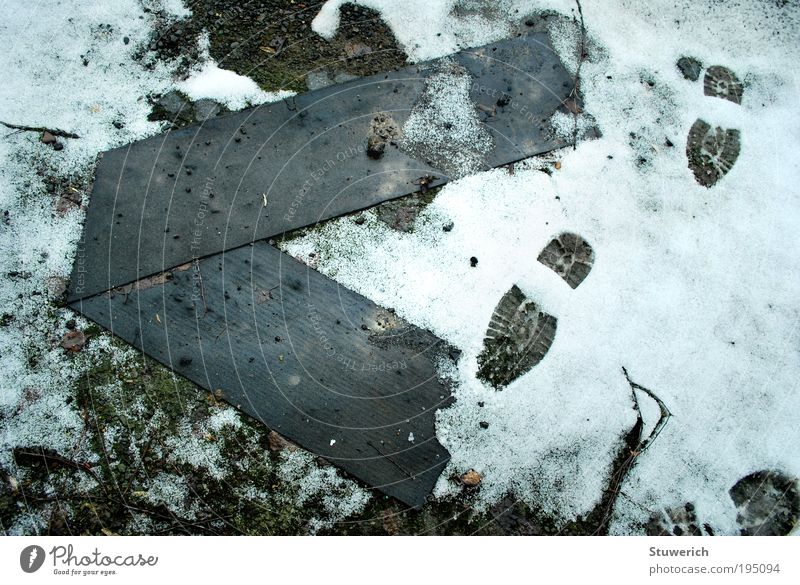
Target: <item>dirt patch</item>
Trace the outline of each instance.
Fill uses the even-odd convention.
[[[252,78],[264,91],[289,90],[301,92],[307,90],[306,76],[314,71],[328,70],[353,76],[365,76],[399,67],[405,63],[406,57],[390,30],[375,11],[348,3],[342,7],[340,26],[336,36],[328,42],[311,30],[311,23],[321,7],[322,2],[296,3],[285,0],[255,0],[244,3],[233,0],[204,0],[195,5],[191,16],[177,22],[164,18],[162,28],[147,48],[163,58],[183,58],[187,65],[197,58],[196,40],[203,30],[209,33],[209,53],[221,67]]]
[[[377,160],[381,158],[388,144],[395,144],[394,140],[398,137],[399,129],[393,118],[388,114],[382,112],[374,116],[371,122],[367,142],[367,153],[369,157]]]

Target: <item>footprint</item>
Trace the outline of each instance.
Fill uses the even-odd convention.
[[[771,470],[762,470],[750,474],[740,479],[728,492],[737,510],[736,521],[740,528],[740,535],[780,536],[789,534],[797,524],[800,517],[800,485],[797,478],[792,478],[779,471]],[[652,514],[645,526],[645,530],[648,535],[714,535],[714,531],[710,524],[699,522],[694,504],[687,503],[683,506],[660,510]]]
[[[689,132],[686,149],[689,167],[692,171],[698,183],[706,187],[710,187],[717,183],[730,170],[737,159],[740,151],[740,131],[735,129],[714,128],[702,119],[697,119]]]
[[[594,259],[594,253],[590,245],[580,236],[570,233],[564,233],[550,241],[540,254],[537,260],[554,271],[560,276],[574,289],[589,275]]]
[[[778,471],[770,470],[762,470],[748,475],[739,480],[729,491],[730,496],[737,508],[737,522],[740,526],[742,535],[776,536],[789,534],[797,524],[800,517],[800,485],[797,478],[792,478]]]
[[[719,127],[714,128],[703,120],[698,118],[689,131],[686,148],[688,165],[698,183],[706,187],[711,187],[730,171],[739,156],[741,143],[741,136],[739,130]],[[728,100],[741,105],[743,94],[743,85],[736,75],[728,68],[714,65],[707,69],[704,78],[704,95]],[[682,57],[677,64],[686,79],[697,80],[702,69],[700,62],[690,57]]]
[[[648,536],[691,536],[714,535],[714,529],[707,524],[702,524],[698,522],[694,504],[688,501],[685,505],[676,507],[667,507],[652,514],[645,526],[645,531]]]
[[[729,100],[737,104],[741,104],[743,95],[743,85],[735,74],[728,68],[721,66],[710,66],[706,72],[704,79],[704,91],[705,95]]]
[[[495,308],[484,339],[484,349],[478,357],[478,377],[500,390],[530,370],[542,360],[552,345],[556,333],[557,319],[553,316],[541,311],[537,304],[527,298],[517,285],[513,285],[501,299]],[[563,233],[551,240],[538,256],[538,261],[552,269],[574,289],[587,277],[594,260],[594,254],[590,245],[580,236],[570,233]]]

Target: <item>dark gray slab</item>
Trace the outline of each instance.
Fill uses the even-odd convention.
[[[432,187],[449,179],[424,161],[414,160],[393,146],[377,161],[366,156],[366,141],[372,114],[388,111],[401,127],[422,92],[426,79],[434,68],[424,65],[364,78],[207,121],[202,125],[164,134],[104,153],[98,165],[85,228],[70,284],[68,299],[84,298],[181,264],[195,257],[203,257],[396,198],[420,190],[419,177],[435,176]],[[552,49],[545,33],[533,33],[450,56],[474,76],[471,95],[495,144],[485,159],[487,168],[512,162],[565,145],[544,131],[546,121],[569,94],[573,83]]]
[[[139,290],[127,286],[128,294],[116,291],[73,302],[71,306],[190,380],[211,391],[278,432],[380,490],[414,507],[421,507],[450,456],[435,438],[435,411],[451,402],[450,390],[437,376],[437,359],[454,360],[455,352],[431,333],[402,322],[392,312],[343,287],[262,241],[174,269],[168,278],[155,279]]]

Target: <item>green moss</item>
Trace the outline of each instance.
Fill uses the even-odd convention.
[[[404,65],[406,58],[389,29],[375,11],[347,3],[341,9],[341,21],[338,33],[330,42],[311,31],[311,23],[320,5],[299,5],[287,0],[258,0],[242,3],[231,0],[216,0],[207,4],[207,10],[195,9],[188,21],[179,25],[184,35],[189,31],[209,31],[210,55],[223,67],[254,79],[263,90],[272,91],[283,89],[301,92],[307,89],[305,78],[309,72],[322,68],[341,73],[362,76],[392,69]]]

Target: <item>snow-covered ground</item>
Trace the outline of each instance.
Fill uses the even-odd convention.
[[[747,473],[769,468],[800,476],[798,393],[800,293],[800,180],[796,50],[800,44],[800,13],[780,2],[652,1],[582,2],[590,52],[580,71],[584,105],[603,135],[549,158],[467,176],[446,186],[418,218],[411,234],[393,231],[368,212],[363,226],[348,218],[331,221],[284,247],[302,259],[315,251],[318,270],[440,336],[464,351],[454,376],[457,402],[439,414],[437,435],[453,456],[435,491],[443,497],[459,488],[446,478],[475,468],[484,477],[474,505],[484,509],[508,492],[564,522],[587,512],[599,501],[611,463],[635,417],[623,366],[634,381],[655,391],[674,414],[667,427],[637,463],[621,490],[611,530],[620,534],[638,530],[656,510],[694,504],[698,519],[720,533],[737,533],[736,509],[727,491]],[[10,318],[0,331],[0,468],[14,470],[11,448],[39,443],[85,462],[99,459],[85,439],[84,419],[68,404],[78,379],[105,353],[122,362],[135,358],[100,336],[75,358],[58,347],[71,314],[40,293],[68,276],[81,229],[82,211],[75,206],[56,212],[49,177],[88,177],[97,152],[161,131],[161,124],[148,121],[148,97],[180,88],[193,98],[211,97],[234,108],[278,98],[204,57],[187,80],[176,77],[176,64],[153,61],[148,69],[133,55],[154,30],[154,16],[134,0],[106,2],[9,2],[2,25],[0,120],[13,124],[57,128],[79,134],[59,151],[41,143],[37,132],[0,131],[0,239],[0,308]],[[359,3],[379,11],[412,61],[431,59],[508,36],[512,24],[547,9],[568,17],[554,34],[554,46],[567,67],[575,67],[579,34],[575,1],[505,0],[490,2],[446,0],[365,0]],[[555,343],[542,362],[499,393],[475,377],[485,330],[497,301],[514,284],[559,321]],[[710,189],[698,185],[687,165],[685,145],[695,119],[741,131],[741,153],[729,173]],[[362,509],[368,496],[351,482],[302,453],[286,455],[280,475],[299,484],[299,505],[313,493],[326,493],[327,522]],[[574,290],[535,259],[550,239],[563,231],[577,232],[593,245],[596,262],[587,280]],[[686,81],[675,64],[682,55],[730,68],[746,83],[741,104],[703,95],[703,81]],[[226,474],[215,446],[193,446],[191,429],[175,439],[175,461]],[[189,490],[181,475],[155,478],[149,500],[174,504]],[[325,37],[336,33],[339,0],[324,4],[312,27]],[[206,424],[237,428],[237,415],[229,408]],[[42,522],[32,518],[5,530],[33,532]],[[571,137],[573,118],[566,114],[553,122]],[[186,9],[172,0],[161,8],[179,16]],[[259,486],[252,497],[264,497],[270,486]],[[645,423],[653,424],[654,412],[644,408]],[[85,181],[72,186],[88,198]]]
[[[106,3],[64,1],[58,2],[5,2],[4,21],[0,25],[2,81],[0,85],[0,121],[15,125],[54,128],[79,135],[79,139],[59,138],[64,148],[58,151],[40,141],[41,133],[0,127],[0,300],[0,464],[3,486],[15,493],[30,475],[14,463],[13,448],[43,447],[75,461],[97,466],[116,443],[131,444],[131,466],[142,464],[136,447],[152,439],[159,425],[166,426],[163,416],[150,420],[140,435],[124,425],[103,428],[104,453],[91,440],[95,431],[92,417],[76,407],[76,388],[101,361],[110,359],[121,380],[141,375],[140,356],[132,349],[120,349],[107,333],[94,336],[83,350],[73,355],[59,347],[70,320],[77,320],[75,328],[84,330],[91,324],[55,303],[64,286],[81,233],[83,212],[79,205],[64,202],[64,196],[88,198],[89,181],[97,153],[162,131],[163,123],[147,121],[152,108],[147,99],[179,88],[192,98],[210,97],[239,108],[279,99],[286,94],[262,92],[253,81],[221,68],[205,55],[185,80],[176,76],[177,63],[165,63],[149,55],[137,56],[137,51],[147,46],[159,19],[187,14],[181,2],[118,0]],[[239,434],[241,415],[231,407],[221,407],[206,419],[193,418],[191,405],[183,403],[174,434],[164,438],[163,453],[173,468],[182,465],[222,481],[244,463],[268,464],[261,445],[252,433]],[[331,468],[321,468],[308,453],[285,453],[276,472],[294,481],[293,490],[280,492],[265,485],[238,485],[231,488],[230,499],[243,498],[264,507],[273,496],[285,506],[301,506],[315,494],[321,494],[323,518],[310,520],[312,529],[328,525],[363,507],[369,493]],[[163,505],[181,521],[195,520],[199,504],[182,473],[175,471],[152,477],[139,496],[154,506]],[[13,524],[0,526],[4,532],[30,534],[47,529],[53,507],[21,506]],[[45,485],[52,496],[65,491],[87,494],[97,485],[88,475],[77,473],[72,486]],[[207,438],[226,433],[253,461],[229,461],[222,455],[226,442]],[[116,401],[120,383],[91,388],[97,399]],[[153,523],[144,515],[134,516],[127,529],[132,532],[149,532]],[[116,402],[135,416],[142,403]],[[203,38],[187,40],[203,47]],[[118,472],[117,461],[111,461],[111,469]]]
[[[447,185],[418,220],[415,233],[399,233],[374,220],[361,227],[343,218],[286,247],[296,255],[320,250],[318,269],[417,324],[426,326],[464,351],[458,373],[457,404],[440,414],[438,435],[453,456],[451,468],[460,474],[472,467],[484,475],[480,499],[488,504],[510,489],[522,499],[565,519],[588,512],[599,498],[621,437],[634,421],[624,366],[634,381],[657,392],[674,416],[623,486],[612,530],[625,533],[658,509],[694,503],[698,519],[725,533],[736,533],[736,509],[727,492],[740,478],[759,469],[780,469],[795,478],[800,472],[799,330],[800,241],[792,236],[800,224],[800,118],[795,53],[800,39],[798,12],[766,2],[583,2],[591,55],[580,71],[586,107],[604,136],[560,154],[560,168],[549,176],[534,168],[483,172]],[[574,18],[576,2],[494,2],[486,20],[479,14],[457,21],[451,14],[452,2],[402,2],[367,0],[360,3],[380,11],[413,61],[427,59],[507,36],[509,21],[546,8]],[[514,283],[559,321],[555,344],[541,364],[499,393],[475,378],[483,335],[497,301]],[[697,118],[742,132],[742,152],[729,174],[711,189],[699,186],[688,168],[685,151],[688,130]],[[577,232],[592,244],[597,259],[588,279],[575,291],[535,259],[551,237],[564,231]],[[746,85],[742,105],[704,95],[702,81],[684,80],[675,63],[685,55],[733,69]],[[579,27],[565,25],[554,41],[565,64],[574,66]],[[335,31],[338,1],[330,1],[313,24],[325,36]],[[562,125],[569,136],[573,121],[566,115]],[[454,488],[442,478],[440,494]],[[456,227],[448,234],[440,228],[449,221]],[[479,419],[490,423],[485,431],[478,430]]]

